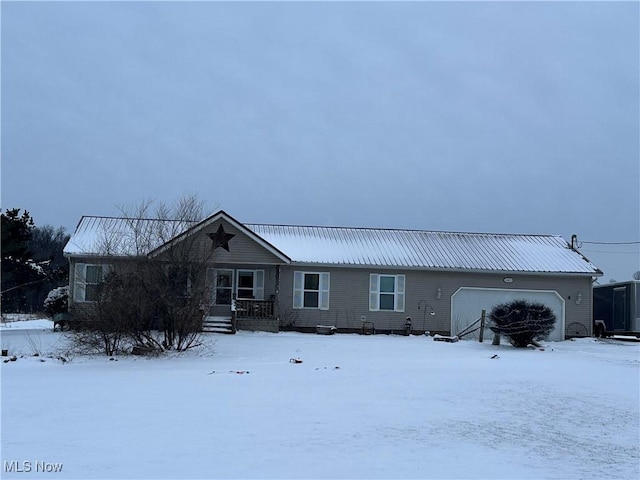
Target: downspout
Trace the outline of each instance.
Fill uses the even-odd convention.
[[[275,278],[275,292],[274,311],[274,315],[277,321],[279,326],[280,323],[279,310],[279,304],[280,282],[280,276],[281,272],[280,265],[276,265]]]
[[[75,294],[75,266],[72,261],[72,257],[68,255],[67,259],[69,264],[69,280],[67,302],[67,312],[71,313],[72,305]]]

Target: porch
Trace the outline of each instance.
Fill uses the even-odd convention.
[[[277,332],[279,331],[279,322],[275,312],[275,299],[265,300],[239,299],[235,301],[235,312],[232,308],[232,322],[234,326],[234,330]]]
[[[238,330],[279,332],[279,322],[275,312],[275,299],[266,300],[239,299],[233,301],[226,314],[216,313],[211,312],[209,316],[205,316],[203,320],[203,331],[217,333],[234,333]]]
[[[267,300],[241,299],[237,299],[235,302],[235,313],[236,319],[244,319],[248,318],[257,319],[269,319],[274,318],[274,306],[275,302],[273,299]],[[233,316],[234,310],[234,305],[231,309]]]

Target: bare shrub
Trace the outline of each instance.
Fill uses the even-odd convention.
[[[554,327],[556,321],[556,317],[550,308],[540,303],[530,302],[526,300],[515,300],[494,306],[489,316],[494,325],[494,329],[498,330],[499,333],[509,338],[511,344],[517,347],[526,347],[534,341],[546,339]]]
[[[100,240],[100,252],[105,259],[113,256],[118,260],[109,266],[109,271],[102,283],[93,309],[86,314],[87,322],[76,336],[77,344],[83,348],[98,349],[110,356],[134,345],[149,351],[177,350],[183,351],[201,343],[201,330],[203,314],[209,308],[209,297],[206,287],[206,270],[212,259],[213,249],[202,249],[202,236],[185,233],[203,217],[203,203],[191,196],[181,198],[172,208],[160,203],[150,219],[152,202],[146,201],[133,210],[122,210],[125,228],[116,231],[105,228]]]

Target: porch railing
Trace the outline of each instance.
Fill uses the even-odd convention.
[[[239,299],[236,302],[236,318],[273,318],[274,312],[274,300],[263,300]]]

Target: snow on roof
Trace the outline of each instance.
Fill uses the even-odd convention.
[[[327,227],[264,225],[254,224],[247,227],[286,254],[296,263],[340,265],[366,265],[386,267],[502,271],[601,274],[598,269],[578,252],[572,249],[561,236],[441,232],[413,230]]]
[[[504,272],[569,273],[600,275],[601,271],[578,252],[572,249],[561,236],[443,232],[415,230],[243,224],[246,228],[288,256],[295,263],[314,265],[372,266],[394,268],[419,268],[445,270],[474,270]],[[140,220],[106,217],[83,217],[64,250],[65,255],[94,255],[107,251],[107,255],[126,255],[147,254],[196,223],[148,219]],[[152,237],[148,232],[162,232]]]
[[[83,216],[63,251],[66,256],[112,256],[145,255],[168,241],[194,224],[196,222],[186,222],[173,220],[155,219],[139,219],[107,217]]]

